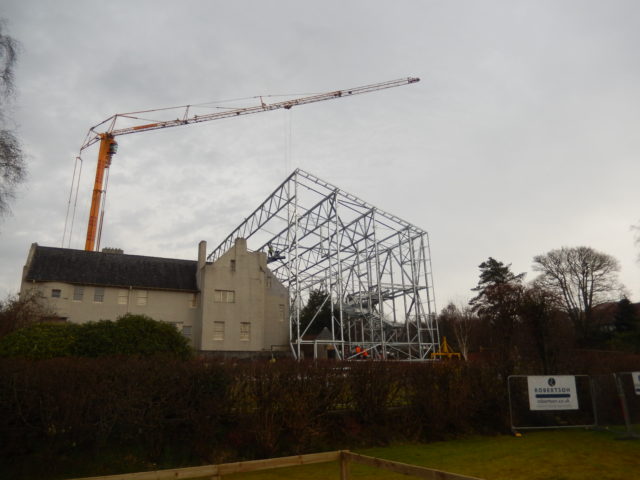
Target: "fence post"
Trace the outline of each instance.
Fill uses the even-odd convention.
[[[350,474],[350,460],[348,456],[349,451],[344,451],[344,450],[340,452],[340,475],[341,480],[349,480]]]
[[[601,428],[599,424],[597,408],[596,397],[596,390],[594,384],[592,375],[588,377],[589,381],[590,391],[592,404],[592,408],[594,416],[594,421],[595,427],[593,428],[597,429]]]
[[[613,374],[615,380],[616,386],[617,391],[621,406],[624,418],[627,434],[625,437],[621,437],[621,439],[636,439],[639,437],[634,434],[631,423],[628,407],[626,396],[624,391],[624,387],[621,380],[620,376],[616,373]]]

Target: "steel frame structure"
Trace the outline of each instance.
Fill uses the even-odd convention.
[[[357,358],[356,347],[368,353],[369,358],[408,360],[428,360],[439,347],[439,333],[435,315],[436,310],[433,287],[429,240],[427,232],[397,217],[379,209],[301,169],[297,169],[207,257],[214,262],[232,246],[236,238],[252,239],[258,250],[268,252],[269,268],[290,291],[289,321],[291,353],[300,360],[307,344],[317,357],[318,346],[331,346],[340,360]],[[324,331],[314,339],[306,334],[316,317],[307,325],[301,325],[300,313],[313,289],[328,292],[325,302],[331,302],[332,319],[330,332]]]

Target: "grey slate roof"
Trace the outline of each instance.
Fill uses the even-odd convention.
[[[39,246],[36,245],[33,257],[27,268],[25,280],[40,282],[58,282],[74,284],[120,287],[132,287],[169,290],[197,291],[196,279],[197,261],[110,253],[92,252],[81,250]]]

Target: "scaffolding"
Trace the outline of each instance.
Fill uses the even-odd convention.
[[[309,355],[318,356],[318,348],[328,349],[338,359],[366,358],[421,361],[429,359],[439,348],[439,333],[435,315],[436,310],[433,286],[429,241],[427,232],[395,216],[381,210],[301,169],[297,169],[207,257],[213,262],[232,247],[236,238],[245,238],[267,255],[270,270],[289,290],[289,323],[291,352],[297,360]],[[301,321],[301,313],[313,291],[325,292],[324,302],[311,317]],[[331,317],[330,325],[325,324],[321,334],[309,335],[320,316],[319,311],[328,306]]]

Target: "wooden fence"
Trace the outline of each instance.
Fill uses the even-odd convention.
[[[467,476],[393,461],[353,453],[347,450],[337,451],[242,462],[164,470],[84,478],[71,480],[188,480],[206,478],[213,480],[219,480],[225,475],[250,472],[287,467],[339,461],[340,465],[340,480],[350,480],[350,464],[355,463],[386,470],[427,480],[482,480],[476,477]]]

